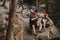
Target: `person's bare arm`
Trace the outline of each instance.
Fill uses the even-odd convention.
[[[48,19],[52,25],[53,24],[54,24],[52,20],[49,18]]]
[[[31,20],[35,20],[39,17],[34,17],[36,18],[32,18]]]

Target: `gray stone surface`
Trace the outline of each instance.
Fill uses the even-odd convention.
[[[21,40],[38,40],[39,38],[43,40],[45,40],[43,38],[47,39],[46,40],[54,38],[59,37],[59,33],[57,29],[54,25],[52,25],[51,30],[48,28],[44,29],[46,30],[41,32],[43,33],[39,33],[37,34],[39,35],[35,36],[31,33],[29,32],[32,32],[28,30],[30,30],[29,27],[29,18],[26,18],[22,17],[21,13],[16,13],[18,16],[20,20],[19,19],[19,23],[15,25],[15,24],[13,25],[17,27],[18,26],[22,25],[23,23],[24,30],[22,38],[24,38]],[[5,17],[9,17],[7,16],[9,15],[5,14],[9,12],[9,9],[5,9],[2,7],[0,7],[0,15],[1,13],[4,20]],[[6,3],[7,7],[8,7],[8,5],[10,4]],[[24,11],[23,10],[23,12],[24,12]],[[0,17],[0,19],[1,19],[1,18]]]

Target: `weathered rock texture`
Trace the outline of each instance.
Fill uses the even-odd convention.
[[[56,27],[53,25],[45,29],[45,31],[44,30],[42,30],[42,33],[38,33],[37,36],[34,36],[29,26],[29,18],[24,18],[24,17],[22,17],[21,13],[18,14],[18,13],[16,13],[18,15],[14,19],[16,19],[16,20],[14,20],[15,22],[13,25],[14,25],[14,30],[12,30],[13,31],[13,37],[15,40],[49,40],[49,39],[53,39],[53,38],[59,37],[59,33]],[[7,14],[9,12],[9,10],[5,9],[3,7],[0,7],[0,14],[4,15],[2,16],[4,20],[5,20],[2,25],[4,24],[5,25],[4,23],[6,20],[4,19],[5,17],[8,17],[8,14]],[[5,38],[5,35],[2,37],[2,35],[0,36],[0,40],[3,40]],[[1,28],[4,28],[3,32],[4,32],[4,35],[6,31],[4,31],[6,26],[3,27],[1,26],[0,26]],[[3,39],[1,39],[1,36]],[[1,17],[0,19],[2,19]],[[16,21],[18,21],[16,22]],[[0,31],[1,32],[1,31]]]

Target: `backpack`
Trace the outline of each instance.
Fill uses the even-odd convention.
[[[51,21],[47,18],[44,18],[47,20],[45,26],[47,28],[50,26],[49,21]]]

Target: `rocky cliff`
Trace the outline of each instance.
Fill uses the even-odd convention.
[[[14,23],[14,30],[12,30],[13,31],[13,38],[14,38],[14,40],[50,40],[51,39],[51,40],[54,40],[54,38],[58,40],[59,39],[59,36],[60,34],[59,34],[59,31],[57,29],[54,24],[52,26],[49,27],[44,30],[42,30],[42,33],[37,33],[37,36],[33,35],[33,34],[29,26],[29,18],[24,18],[24,17],[22,17],[21,13],[16,13],[17,16],[14,19],[15,19],[15,23]],[[3,28],[1,30],[3,29],[3,34],[2,33],[0,30],[1,36],[0,36],[0,40],[4,40],[5,37],[6,29],[5,29],[6,26],[4,25],[7,24],[7,21],[5,20],[5,18],[8,18],[8,12],[10,11],[8,9],[4,9],[3,7],[0,7],[0,13],[3,16],[0,19],[2,19],[0,23],[1,25],[0,27]],[[3,22],[1,23],[1,22]],[[3,25],[3,26],[2,25]],[[4,34],[4,35],[3,35]]]

